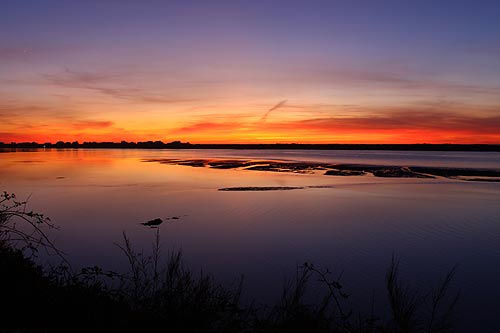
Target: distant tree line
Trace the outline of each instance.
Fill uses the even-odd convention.
[[[0,142],[0,149],[4,148],[19,149],[37,149],[41,148],[52,149],[74,149],[78,148],[105,149],[212,149],[242,149],[267,150],[272,149],[285,150],[289,149],[298,150],[389,150],[412,151],[471,151],[494,152],[500,152],[500,145],[496,144],[393,144],[309,144],[287,143],[265,144],[192,144],[188,142],[174,141],[167,143],[160,141],[130,142],[125,141],[117,142],[85,142],[81,143],[77,141],[69,142],[59,141],[55,143],[48,142],[44,143],[30,142],[14,142],[8,143]]]
[[[0,148],[138,148],[142,149],[167,148],[188,148],[192,145],[189,142],[185,143],[178,141],[174,141],[169,143],[165,143],[161,141],[131,142],[124,141],[118,142],[85,142],[81,143],[77,141],[70,142],[58,141],[56,143],[46,142],[47,143],[29,142],[25,142],[15,143],[17,142],[6,143],[0,142]]]

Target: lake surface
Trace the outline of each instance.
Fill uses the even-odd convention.
[[[241,158],[338,163],[485,168],[500,169],[500,154],[471,152],[323,151],[163,150],[54,150],[0,152],[0,190],[15,192],[20,199],[29,198],[29,207],[50,217],[62,229],[49,233],[75,266],[99,265],[116,270],[125,269],[127,262],[114,243],[122,242],[122,232],[126,232],[138,249],[149,250],[155,231],[140,224],[152,219],[179,217],[164,222],[160,228],[163,250],[181,249],[190,268],[212,273],[223,283],[232,283],[245,274],[245,298],[269,303],[279,298],[284,279],[294,273],[297,265],[308,261],[342,274],[345,287],[353,296],[353,303],[371,299],[372,293],[384,304],[384,275],[394,252],[401,260],[402,275],[417,288],[423,290],[436,283],[453,265],[458,264],[458,270],[453,286],[461,289],[461,299],[458,307],[460,331],[500,332],[498,317],[500,310],[500,183],[471,182],[442,178],[431,179],[379,178],[371,176],[326,176],[321,172],[303,174],[229,169],[199,168],[142,161],[157,158]],[[306,187],[289,191],[217,191],[223,187]]]

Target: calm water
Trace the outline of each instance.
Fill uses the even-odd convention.
[[[242,151],[220,150],[185,151],[153,150],[40,150],[29,152],[5,152],[0,154],[0,189],[16,193],[20,199],[29,197],[30,209],[44,213],[62,228],[51,234],[59,247],[69,254],[70,261],[78,266],[99,265],[117,270],[126,267],[125,259],[113,243],[121,241],[122,231],[126,232],[138,248],[149,249],[154,231],[139,224],[154,218],[181,217],[164,223],[160,229],[164,249],[181,248],[190,267],[214,273],[221,282],[230,283],[242,274],[246,276],[246,297],[270,302],[278,298],[284,278],[294,272],[296,265],[308,261],[343,274],[346,287],[357,301],[373,293],[383,301],[384,274],[393,252],[401,258],[403,275],[417,288],[425,289],[455,264],[460,265],[454,285],[462,290],[459,314],[469,314],[459,323],[463,332],[483,324],[483,332],[499,332],[500,294],[500,184],[458,181],[446,179],[386,179],[369,176],[347,177],[237,170],[222,170],[140,162],[146,158],[225,158],[232,157],[373,164],[500,168],[500,153],[356,151]],[[332,188],[311,188],[289,191],[249,192],[221,192],[217,188],[243,186],[305,186],[330,184]]]

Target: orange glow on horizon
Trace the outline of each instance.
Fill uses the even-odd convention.
[[[321,107],[309,104],[294,104],[284,101],[269,109],[241,102],[230,105],[216,105],[200,110],[194,106],[184,109],[163,111],[159,109],[142,112],[143,104],[124,105],[121,111],[111,104],[105,113],[97,106],[88,106],[85,112],[60,115],[48,107],[3,108],[4,113],[11,112],[12,116],[0,127],[0,142],[36,142],[40,143],[61,141],[68,142],[118,142],[161,141],[165,142],[180,141],[194,144],[261,143],[301,143],[394,144],[440,143],[473,144],[500,144],[500,117],[489,107],[462,105],[444,111],[437,108],[429,110],[420,106],[366,107],[353,110],[341,106]]]

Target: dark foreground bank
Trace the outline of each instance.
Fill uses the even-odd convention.
[[[310,264],[306,263],[298,268],[297,275],[284,286],[279,302],[271,306],[243,304],[240,299],[242,285],[230,287],[220,285],[209,275],[196,276],[182,264],[181,252],[172,253],[161,267],[155,260],[156,253],[146,257],[133,251],[128,240],[123,244],[124,253],[130,261],[130,271],[124,274],[104,271],[97,267],[86,268],[76,273],[66,266],[48,268],[39,266],[17,249],[13,248],[4,242],[0,242],[0,283],[2,323],[1,330],[5,332],[102,331],[150,331],[160,328],[164,331],[179,332],[454,332],[454,320],[453,313],[458,297],[450,294],[449,289],[454,270],[450,272],[436,288],[424,293],[416,293],[399,278],[397,261],[393,260],[386,274],[387,301],[391,311],[384,316],[379,316],[374,310],[366,312],[349,307],[349,295],[340,281],[336,280],[328,270],[321,270]],[[313,303],[307,301],[308,288],[318,281],[321,285],[323,296]],[[380,309],[381,304],[367,297],[373,309]]]
[[[243,303],[240,298],[244,282],[231,286],[220,285],[210,274],[195,274],[183,264],[181,252],[173,251],[163,260],[160,255],[160,241],[158,228],[151,253],[137,252],[126,234],[119,246],[129,263],[128,272],[110,272],[94,266],[75,271],[47,237],[44,230],[53,226],[45,216],[26,210],[26,203],[16,201],[15,196],[5,192],[0,197],[0,308],[2,332],[135,331],[149,331],[158,330],[176,332],[453,332],[455,320],[453,313],[459,297],[450,287],[455,269],[451,270],[434,288],[418,293],[398,277],[398,260],[393,258],[386,273],[385,284],[387,299],[375,300],[369,295],[365,295],[365,303],[360,308],[350,303],[350,295],[356,292],[355,286],[346,286],[338,277],[328,270],[306,263],[298,267],[296,275],[284,285],[278,302],[272,306]],[[39,250],[48,250],[59,256],[62,264],[58,266],[39,266],[34,259]],[[317,297],[311,298],[311,292]]]

